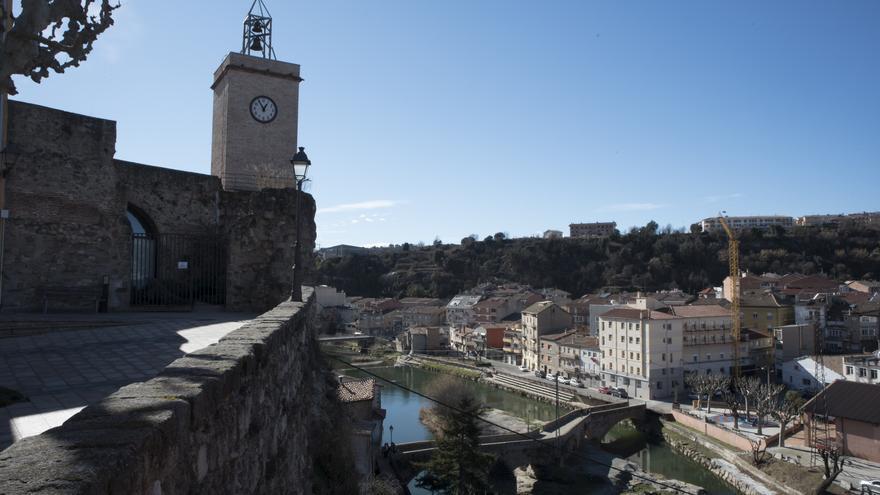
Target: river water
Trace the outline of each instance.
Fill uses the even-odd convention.
[[[603,448],[612,453],[626,458],[646,471],[695,484],[704,487],[710,495],[735,495],[734,491],[698,464],[675,452],[664,444],[649,443],[645,435],[632,428],[616,425],[603,440]],[[430,439],[432,435],[419,420],[419,410],[434,405],[430,400],[388,383],[378,380],[383,387],[381,393],[382,406],[387,412],[384,424],[383,442],[402,443]],[[556,410],[554,406],[486,385],[461,379],[461,386],[472,391],[485,406],[505,411],[524,420],[548,421],[555,418]],[[369,369],[375,374],[424,394],[430,383],[438,377],[437,373],[410,367],[383,367]],[[428,494],[429,492],[415,488],[413,481],[409,486],[413,494]],[[363,373],[354,370],[345,372],[352,376],[364,377]]]

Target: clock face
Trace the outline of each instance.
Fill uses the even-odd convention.
[[[271,98],[264,96],[258,96],[251,101],[250,108],[250,113],[254,119],[261,123],[268,123],[274,120],[277,115],[277,107],[275,103]]]

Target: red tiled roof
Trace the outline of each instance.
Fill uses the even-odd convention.
[[[341,402],[346,403],[356,402],[368,400],[373,400],[374,396],[375,380],[371,379],[358,380],[346,381],[339,384],[337,388],[337,397]]]

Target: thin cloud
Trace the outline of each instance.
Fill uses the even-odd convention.
[[[640,211],[654,210],[666,207],[668,205],[653,203],[621,203],[617,204],[606,205],[597,211],[612,211],[617,212]]]
[[[330,213],[351,211],[366,210],[389,208],[405,203],[405,201],[387,200],[371,200],[362,202],[343,204],[318,209],[316,213]]]

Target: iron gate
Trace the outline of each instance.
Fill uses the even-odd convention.
[[[226,264],[226,243],[223,237],[208,235],[165,234],[161,235],[133,234],[131,246],[131,306],[190,306],[197,302],[218,305],[225,304]]]

